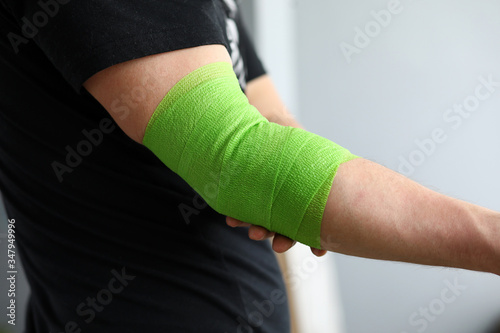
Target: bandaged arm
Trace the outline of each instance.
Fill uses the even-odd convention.
[[[146,145],[168,166],[180,175],[203,196],[212,207],[221,213],[262,226],[313,246],[338,252],[372,258],[405,261],[431,265],[452,266],[498,273],[499,246],[496,240],[500,234],[499,216],[495,212],[435,193],[393,172],[367,160],[356,158],[346,150],[324,139],[303,131],[285,128],[268,122],[259,115],[238,92],[222,63],[230,61],[223,47],[207,46],[134,60],[97,73],[84,86],[113,114],[113,101],[142,83],[148,75],[161,77],[144,101],[124,119],[115,116],[115,120],[131,138]]]

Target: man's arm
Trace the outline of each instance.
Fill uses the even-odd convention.
[[[136,142],[141,143],[144,136],[147,124],[158,105],[168,91],[182,78],[193,71],[205,65],[216,62],[226,62],[231,64],[231,59],[225,47],[220,45],[208,45],[149,56],[115,65],[97,73],[87,80],[82,86],[99,101],[126,134]],[[148,89],[140,89],[143,94],[141,103],[137,103],[136,107],[128,112],[125,117],[123,113],[114,109],[114,102],[121,99],[125,96],[131,96],[137,88],[143,87],[147,83]]]
[[[321,244],[324,249],[362,257],[411,262],[434,265],[458,267],[491,272],[499,274],[500,250],[500,214],[435,193],[377,164],[361,159],[356,159],[340,165],[333,184],[323,217],[321,229]],[[229,56],[223,46],[205,46],[138,59],[109,68],[97,74],[87,81],[84,86],[114,117],[120,127],[134,140],[141,142],[148,122],[162,98],[183,76],[204,65],[221,61],[230,63]],[[162,73],[165,79],[158,82],[141,105],[123,120],[113,115],[112,104],[116,98],[129,92],[143,80],[145,75],[157,75]]]
[[[264,75],[248,82],[247,87],[245,92],[250,103],[267,119],[272,122],[285,126],[290,126],[298,128],[303,128],[289,112],[282,100],[274,84],[268,75]],[[295,245],[295,242],[287,237],[270,231],[262,227],[241,222],[228,217],[226,222],[233,227],[249,227],[249,237],[254,240],[261,240],[267,238],[274,237],[272,244],[274,251],[281,253],[288,251],[291,247]],[[316,249],[311,247],[311,251],[317,256],[322,256],[326,254],[325,250]]]
[[[500,213],[443,195],[426,188],[395,172],[368,160],[358,159],[346,163],[340,166],[329,196],[323,219],[321,237],[322,246],[326,249],[341,253],[369,258],[410,262],[419,264],[454,267],[500,274]]]

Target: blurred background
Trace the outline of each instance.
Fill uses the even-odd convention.
[[[307,129],[330,139],[348,148],[354,153],[382,164],[407,176],[436,191],[500,211],[500,60],[500,3],[492,0],[443,0],[439,1],[397,0],[384,1],[374,0],[242,0],[241,5],[258,49],[286,104]],[[288,256],[288,269],[285,274],[293,294],[295,319],[299,333],[445,333],[498,333],[494,326],[500,317],[500,278],[488,274],[362,259],[333,254],[318,260],[305,247],[297,246]],[[0,308],[6,308],[6,256],[1,259]],[[6,216],[0,207],[0,248],[6,253]],[[25,280],[17,281],[18,303],[24,303],[29,290]],[[17,324],[12,332],[22,332],[23,313],[18,311]],[[2,314],[0,325],[8,319]]]

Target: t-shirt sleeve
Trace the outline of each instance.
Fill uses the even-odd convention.
[[[150,0],[144,1],[122,0],[44,0],[40,1],[30,0],[16,0],[13,6],[13,12],[24,34],[32,35],[33,40],[67,81],[76,91],[80,91],[83,82],[99,71],[116,64],[154,54],[203,45],[220,44],[229,47],[224,28],[225,22],[221,1],[217,0]]]
[[[247,66],[247,82],[266,74],[265,68],[261,60],[257,54],[255,48],[254,44],[249,35],[245,26],[245,25],[240,16],[240,23],[238,27],[240,35],[240,44],[243,48],[242,50]]]

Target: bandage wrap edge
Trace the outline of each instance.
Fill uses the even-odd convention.
[[[248,101],[240,87],[231,65],[227,63],[215,63],[202,67],[183,78],[173,87],[157,107],[146,128],[143,144],[155,153],[170,169],[178,174],[203,197],[211,207],[219,213],[267,228],[310,246],[320,248],[321,219],[338,165],[358,157],[331,141],[303,130],[268,122]]]

